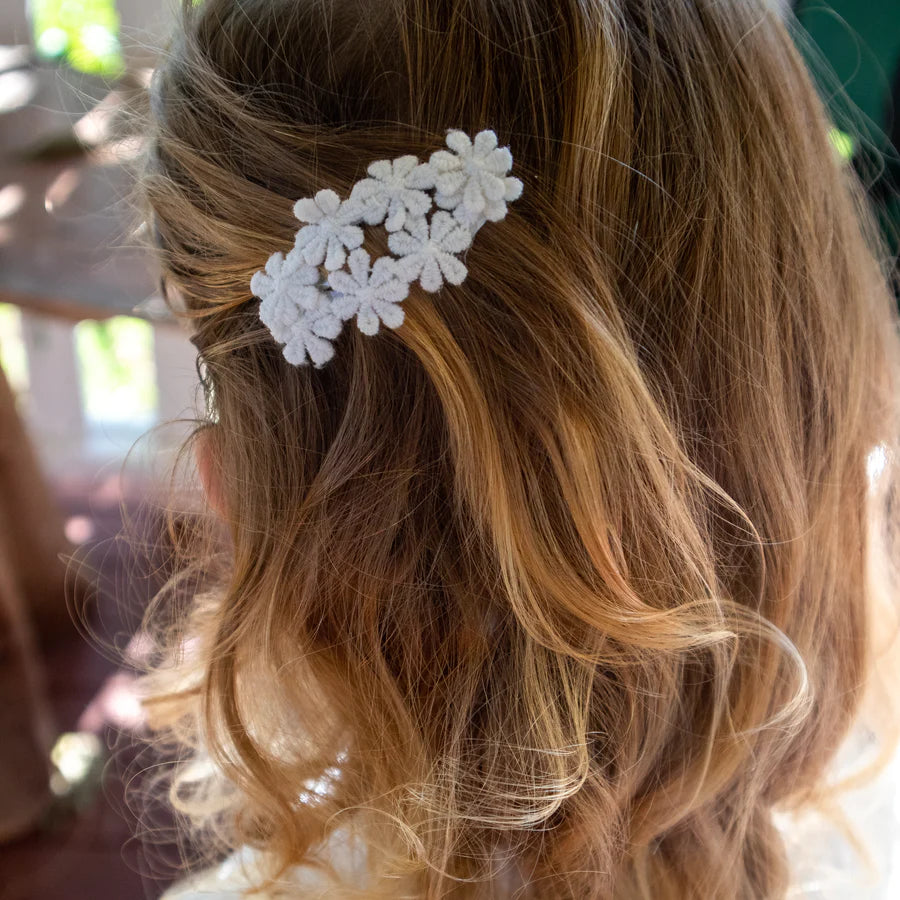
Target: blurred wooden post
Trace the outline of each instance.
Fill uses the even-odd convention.
[[[8,565],[14,575],[14,582],[34,616],[42,631],[51,632],[71,625],[65,599],[65,564],[59,556],[71,552],[71,546],[65,539],[63,518],[44,479],[38,460],[16,408],[15,398],[4,375],[0,370],[0,542]],[[44,392],[39,378],[32,381],[32,389],[49,394],[50,386]],[[71,389],[69,385],[59,385],[59,393],[64,394]],[[51,361],[45,352],[43,362],[48,366]],[[40,368],[30,361],[34,374]],[[48,353],[55,348],[44,345]]]
[[[43,687],[43,675],[28,614],[14,580],[11,568],[0,544],[0,736],[0,843],[29,832],[38,822],[52,800],[50,788],[50,753],[53,737],[53,722]]]
[[[0,370],[0,736],[0,842],[21,834],[34,825],[49,803],[49,755],[53,734],[52,720],[42,685],[42,671],[30,616],[24,597],[26,588],[44,603],[51,603],[65,610],[62,569],[56,553],[64,545],[59,514],[55,509],[16,411],[13,393]]]

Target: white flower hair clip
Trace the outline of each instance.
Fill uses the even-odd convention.
[[[509,148],[500,146],[493,130],[480,131],[473,140],[461,130],[449,130],[445,149],[437,150],[425,164],[412,155],[373,162],[367,167],[368,176],[354,184],[349,197],[344,200],[327,188],[294,204],[294,214],[304,225],[297,231],[294,246],[286,255],[276,251],[250,281],[252,294],[260,299],[259,318],[283,348],[284,359],[295,366],[311,362],[319,369],[334,356],[333,343],[347,321],[355,316],[358,328],[366,335],[377,335],[380,324],[397,329],[405,318],[401,304],[415,281],[427,292],[438,292],[445,283],[460,285],[468,274],[461,257],[484,222],[504,219],[508,203],[519,198],[524,187],[520,179],[508,176],[513,160]],[[363,225],[375,226],[384,224],[391,254],[372,259],[363,248]]]

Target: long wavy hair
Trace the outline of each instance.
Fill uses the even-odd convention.
[[[857,714],[873,658],[873,545],[892,541],[900,392],[897,316],[861,185],[830,146],[828,120],[783,21],[760,0],[284,0],[188,1],[154,78],[143,190],[172,307],[190,323],[203,365],[208,413],[196,428],[215,475],[220,515],[179,524],[193,554],[165,594],[193,586],[191,607],[176,616],[145,683],[153,726],[185,749],[171,789],[173,803],[214,846],[259,848],[272,893],[291,897],[289,873],[316,861],[335,883],[326,896],[496,898],[779,898],[787,891],[791,871],[773,812],[812,802]],[[438,150],[448,128],[487,129],[511,146],[525,190],[504,221],[484,226],[467,255],[468,279],[433,295],[411,290],[402,326],[370,337],[346,326],[326,367],[290,366],[262,324],[248,283],[270,254],[293,244],[293,201],[328,186],[344,197],[372,160]],[[345,885],[320,848],[338,832],[366,847],[357,882]],[[866,462],[875,447],[885,465],[875,494]]]

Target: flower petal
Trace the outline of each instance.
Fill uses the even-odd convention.
[[[344,266],[347,256],[346,250],[343,244],[339,240],[331,239],[327,243],[327,253],[324,262],[326,269],[331,270],[339,269]]]
[[[380,302],[377,307],[377,311],[383,323],[388,327],[394,329],[398,328],[404,322],[405,314],[403,307],[397,304],[391,303],[380,304]]]
[[[306,263],[315,266],[322,264],[325,254],[325,242],[320,228],[316,225],[306,225],[299,230],[295,237],[295,247],[301,254]]]
[[[373,336],[378,333],[379,327],[379,320],[378,316],[372,308],[368,307],[357,314],[356,320],[359,330],[366,335]]]
[[[353,317],[358,313],[360,306],[359,299],[356,294],[348,293],[333,292],[332,297],[332,310],[337,317],[342,320],[346,320]]]
[[[413,155],[405,155],[398,158],[393,161],[392,173],[393,177],[400,179],[404,179],[415,169],[419,162],[418,158]]]
[[[326,339],[315,336],[311,336],[307,343],[307,350],[313,363],[318,367],[321,367],[332,359],[334,355],[334,348],[331,342]]]
[[[460,169],[462,164],[459,157],[445,150],[438,150],[431,154],[429,164],[435,175],[438,175]]]
[[[485,198],[477,179],[473,178],[467,182],[464,192],[462,202],[469,213],[478,214],[483,210],[485,205]]]
[[[484,197],[487,202],[495,202],[502,199],[505,193],[505,183],[498,177],[485,173],[480,180],[480,188]]]
[[[403,193],[403,202],[409,215],[415,218],[421,218],[428,212],[432,205],[432,198],[427,194],[418,190],[407,189]]]
[[[377,258],[372,266],[369,284],[373,286],[378,286],[386,283],[394,276],[396,261],[392,258],[388,256],[382,256]]]
[[[328,311],[317,318],[313,323],[311,327],[311,331],[318,336],[327,338],[334,339],[341,333],[342,327],[342,321],[332,311]]]
[[[255,273],[251,278],[250,285],[251,292],[254,296],[262,299],[274,291],[275,285],[274,279],[264,271],[260,270]]]
[[[508,147],[504,147],[493,150],[487,157],[485,167],[494,174],[499,176],[504,175],[509,171],[513,163],[512,155]]]
[[[475,155],[483,157],[488,155],[493,149],[497,147],[498,141],[496,133],[492,130],[483,130],[477,134],[472,145]]]
[[[435,190],[446,199],[450,198],[461,193],[464,189],[467,183],[466,175],[461,170],[456,170],[437,175],[435,179]]]
[[[421,241],[404,230],[391,233],[388,238],[388,245],[391,252],[397,256],[402,257],[416,252],[421,249]],[[407,227],[411,221],[407,219]]]
[[[370,164],[367,169],[368,174],[374,179],[383,181],[389,179],[392,175],[392,165],[390,160],[379,160]]]
[[[449,210],[455,209],[461,202],[461,193],[450,194],[436,193],[435,196],[435,203],[439,208]]]
[[[510,202],[519,199],[523,191],[524,186],[522,181],[515,177],[506,177],[504,180],[505,189],[504,200]]]
[[[440,267],[437,260],[432,254],[424,258],[424,262],[419,279],[420,284],[423,289],[429,292],[436,292],[440,290],[443,284],[443,280]]]
[[[354,280],[358,287],[366,285],[371,264],[371,260],[369,254],[365,250],[360,248],[353,251],[349,256],[349,268]]]
[[[472,243],[472,232],[466,227],[460,227],[458,221],[454,220],[454,229],[448,233],[442,242],[443,249],[448,253],[457,254],[461,253],[469,248]]]
[[[396,269],[397,277],[409,284],[419,278],[424,264],[427,257],[419,253],[413,253],[402,257],[398,260]]]
[[[301,198],[294,203],[293,211],[296,218],[302,222],[313,223],[320,221],[323,216],[322,211],[316,203],[315,199],[309,198]]]
[[[504,219],[508,211],[505,202],[501,200],[496,202],[487,203],[483,211],[483,218],[487,221],[495,222]]]
[[[336,192],[330,189],[322,189],[315,196],[315,201],[320,210],[327,216],[332,216],[339,210],[341,203],[340,198]]]
[[[359,289],[359,285],[351,274],[341,269],[338,269],[330,272],[327,279],[329,284],[334,291],[344,295],[350,295],[355,291]]]
[[[460,156],[467,156],[471,155],[473,147],[472,142],[466,133],[460,130],[450,130],[447,135],[446,140],[446,145]]]
[[[384,222],[385,229],[389,232],[395,232],[400,230],[405,223],[407,216],[407,211],[405,206],[401,203],[394,200],[389,207],[389,213]]]
[[[408,187],[420,190],[429,190],[434,187],[435,172],[430,163],[422,163],[415,167],[406,178],[406,183]]]
[[[474,234],[488,218],[481,212],[473,212],[463,203],[459,203],[453,210],[454,217]],[[503,215],[505,215],[505,206]]]
[[[459,259],[450,254],[442,254],[437,260],[444,277],[449,284],[459,285],[464,281],[467,275],[467,268]]]
[[[339,209],[334,217],[334,221],[343,226],[349,227],[354,226],[366,217],[367,212],[366,205],[353,198],[351,198],[342,202]]]

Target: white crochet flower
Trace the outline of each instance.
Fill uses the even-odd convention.
[[[418,280],[423,289],[435,293],[445,284],[461,284],[469,273],[460,257],[471,244],[474,234],[485,222],[504,219],[507,203],[520,197],[523,186],[519,179],[507,176],[513,161],[508,148],[498,148],[496,133],[485,129],[471,140],[464,132],[451,130],[446,139],[448,149],[433,153],[429,162],[421,164],[413,154],[372,163],[366,168],[369,176],[356,183],[345,201],[329,188],[296,202],[293,212],[304,225],[296,234],[294,247],[287,255],[272,253],[263,269],[251,277],[251,291],[260,298],[259,317],[282,347],[286,361],[299,366],[311,361],[319,368],[334,356],[333,341],[340,335],[345,321],[355,316],[361,333],[377,335],[381,324],[395,329],[405,321],[401,303],[408,295],[411,283]],[[372,260],[364,249],[362,224],[385,226],[392,255]]]
[[[299,221],[309,223],[300,229],[296,235],[295,246],[303,255],[305,262],[315,266],[324,264],[328,270],[338,269],[346,263],[347,251],[360,247],[363,241],[363,230],[356,224],[362,218],[357,203],[342,203],[338,195],[332,189],[318,191],[314,198],[302,198],[294,204],[294,214]]]
[[[518,199],[522,192],[523,184],[518,178],[506,177],[512,165],[512,155],[507,147],[499,148],[496,134],[491,129],[478,132],[473,142],[463,131],[450,130],[445,141],[450,150],[438,150],[431,155],[430,164],[435,174],[436,204],[445,209],[452,210],[456,218],[475,230],[485,221],[498,221],[506,216],[508,202]]]
[[[331,341],[338,337],[342,330],[343,324],[339,317],[335,315],[329,298],[323,294],[320,305],[316,310],[304,312],[296,324],[290,339],[283,348],[283,353],[287,362],[294,365],[305,365],[308,357],[317,367],[321,367],[333,357],[334,349]]]
[[[397,269],[399,276],[410,283],[418,278],[423,289],[432,293],[440,290],[445,281],[456,285],[461,284],[467,274],[466,265],[456,256],[472,244],[472,232],[446,212],[437,210],[431,217],[430,223],[425,217],[407,221],[406,230],[393,233],[389,238],[389,249],[398,256]]]
[[[333,357],[333,348],[328,339],[334,339],[341,332],[342,322],[333,309],[331,297],[319,287],[320,273],[316,267],[305,264],[299,251],[294,248],[285,257],[280,251],[270,256],[264,271],[257,271],[251,279],[251,292],[260,299],[259,318],[278,342],[284,344],[283,353],[287,361],[295,366],[305,364],[307,355],[319,367]]]
[[[367,251],[358,248],[349,255],[349,272],[340,270],[331,272],[328,281],[335,293],[333,300],[335,311],[342,319],[349,319],[356,314],[359,330],[367,335],[376,335],[379,329],[379,321],[391,328],[398,328],[404,320],[404,311],[399,304],[408,294],[409,287],[407,282],[397,276],[395,259],[386,256],[377,258],[373,266]]]
[[[292,308],[310,309],[316,306],[318,301],[320,276],[318,268],[306,264],[301,253],[293,247],[286,256],[280,252],[273,253],[267,261],[264,270],[257,271],[252,277],[250,284],[251,292],[262,301],[260,308],[276,315],[275,310]]]
[[[428,163],[421,163],[414,155],[405,155],[392,161],[380,160],[369,165],[367,170],[370,176],[354,184],[349,200],[360,205],[363,220],[370,225],[384,224],[387,232],[394,232],[402,228],[408,219],[424,216],[432,206],[432,197],[425,192],[434,187],[434,171]]]

